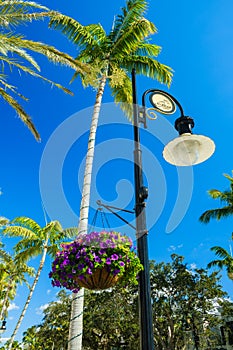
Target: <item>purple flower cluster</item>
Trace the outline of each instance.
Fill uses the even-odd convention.
[[[114,231],[109,232],[105,231],[99,232],[92,232],[88,234],[82,235],[74,241],[70,243],[62,244],[63,249],[56,254],[56,257],[52,264],[52,270],[49,274],[49,276],[52,280],[52,285],[58,287],[64,287],[76,293],[80,288],[76,279],[84,280],[95,272],[96,269],[102,268],[106,267],[109,273],[111,273],[113,276],[118,275],[122,281],[130,281],[137,284],[137,276],[142,267],[138,258],[134,250],[132,240],[126,236]]]

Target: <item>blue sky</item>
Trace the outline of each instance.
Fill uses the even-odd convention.
[[[172,67],[174,71],[173,83],[169,89],[148,78],[137,77],[137,88],[139,104],[143,92],[150,87],[167,90],[180,101],[186,114],[196,119],[193,132],[211,137],[217,146],[213,156],[204,163],[188,169],[176,168],[165,162],[161,155],[165,143],[176,136],[172,126],[177,115],[168,117],[160,116],[154,121],[148,121],[148,130],[141,130],[145,181],[150,189],[147,207],[147,219],[149,230],[149,244],[150,258],[159,261],[168,261],[171,253],[184,254],[186,263],[204,267],[214,256],[209,247],[220,245],[228,249],[231,242],[232,218],[204,225],[197,220],[206,209],[213,208],[219,204],[208,197],[207,190],[214,188],[225,190],[228,186],[228,180],[223,177],[223,173],[230,174],[233,168],[231,159],[232,143],[232,100],[233,48],[231,41],[233,30],[231,14],[233,9],[232,1],[172,1],[149,1],[147,17],[156,24],[159,33],[153,37],[153,43],[163,46],[159,61]],[[31,99],[25,106],[40,132],[43,142],[37,143],[12,110],[3,102],[1,106],[2,127],[0,131],[1,155],[1,214],[11,219],[21,215],[30,217],[44,226],[42,199],[51,220],[60,220],[64,227],[76,225],[80,202],[80,189],[88,130],[95,93],[92,89],[83,89],[79,80],[69,85],[72,74],[71,70],[48,64],[45,58],[38,57],[43,73],[51,79],[70,87],[74,93],[73,98],[37,79],[13,72],[11,83],[18,85],[20,91]],[[90,222],[96,210],[96,199],[121,207],[133,208],[133,158],[132,127],[118,109],[114,107],[112,97],[106,88],[98,133],[90,215]],[[97,3],[91,0],[80,3],[61,0],[47,0],[40,3],[74,17],[83,24],[100,23],[109,32],[115,14],[119,14],[124,1],[112,2],[101,0]],[[58,289],[53,289],[47,276],[50,266],[49,258],[20,331],[40,321],[41,317],[40,311],[46,303],[53,300]],[[45,22],[21,28],[21,32],[30,38],[52,44],[75,56],[77,50],[60,33],[48,29]],[[7,323],[6,337],[10,335],[26,297],[27,289],[20,287]],[[133,236],[133,232],[107,213],[111,226]],[[232,298],[232,283],[223,271],[222,285]],[[8,239],[5,244],[10,248],[12,244]],[[177,209],[177,197],[181,203]],[[37,259],[31,263],[37,267]],[[174,219],[181,220],[178,226]],[[171,216],[174,208],[176,215]],[[130,221],[134,218],[126,216]]]

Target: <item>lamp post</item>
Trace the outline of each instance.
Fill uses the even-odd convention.
[[[167,115],[175,113],[177,107],[179,108],[181,115],[175,122],[175,127],[179,134],[179,137],[170,142],[164,149],[163,154],[165,160],[174,165],[181,166],[188,166],[200,163],[209,158],[213,153],[215,149],[214,142],[207,137],[199,135],[192,135],[192,129],[194,126],[194,122],[192,118],[185,116],[181,105],[173,96],[161,90],[155,89],[150,89],[145,91],[142,97],[142,108],[137,105],[136,80],[135,68],[132,71],[132,86],[134,134],[134,172],[135,194],[136,235],[138,255],[141,262],[144,268],[139,275],[139,300],[140,322],[140,350],[154,350],[153,329],[153,324],[151,298],[150,277],[148,251],[148,232],[146,223],[145,200],[148,196],[148,190],[144,185],[142,167],[142,154],[140,144],[139,123],[143,123],[146,128],[146,113],[145,100],[147,95],[150,94],[149,98],[154,110]]]
[[[2,322],[2,324],[0,328],[0,334],[4,333],[6,330],[6,322],[5,318]]]

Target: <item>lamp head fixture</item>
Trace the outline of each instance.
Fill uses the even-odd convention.
[[[179,136],[167,144],[164,149],[163,154],[164,159],[171,164],[178,166],[190,166],[198,164],[203,162],[209,158],[213,154],[215,150],[215,145],[213,141],[209,138],[205,136],[192,134],[192,129],[194,126],[194,122],[192,118],[186,116],[182,116],[175,121],[175,129],[179,132]]]
[[[205,136],[192,134],[192,129],[194,126],[194,120],[190,117],[185,115],[182,107],[179,101],[172,95],[164,91],[157,89],[147,89],[142,96],[142,105],[145,111],[145,98],[147,94],[150,94],[149,98],[152,105],[157,112],[167,115],[175,114],[177,106],[180,112],[180,117],[175,122],[175,129],[179,132],[179,137],[175,139],[166,145],[163,152],[163,156],[167,162],[177,166],[190,166],[201,163],[208,159],[215,151],[215,144],[211,139]]]
[[[184,116],[182,116],[177,119],[176,118],[175,124],[175,128],[179,133],[179,135],[181,135],[185,133],[192,133],[192,129],[194,126],[194,120],[190,117]]]

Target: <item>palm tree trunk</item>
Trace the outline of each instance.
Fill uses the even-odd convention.
[[[0,314],[0,321],[4,318],[4,314],[6,310],[7,312],[7,303],[9,294],[11,287],[12,283],[13,282],[9,283],[6,293],[2,306]]]
[[[97,93],[93,113],[88,143],[88,148],[86,157],[86,161],[84,175],[81,204],[80,208],[79,229],[79,234],[83,234],[87,233],[88,229],[88,216],[89,212],[90,196],[91,180],[93,164],[95,145],[96,134],[103,93],[106,83],[106,77],[107,76],[103,75]],[[68,350],[81,350],[82,348],[83,315],[84,293],[83,288],[78,293],[73,295],[69,333],[68,346]]]
[[[28,296],[25,304],[22,311],[15,328],[11,336],[9,343],[8,350],[11,350],[15,337],[19,329],[25,315],[27,309],[31,300],[32,296],[38,281],[43,267],[44,265],[47,252],[48,248],[47,245],[48,241],[48,237],[47,236],[44,246],[43,254],[40,261],[39,267],[36,274],[35,278],[31,287],[30,287]]]

